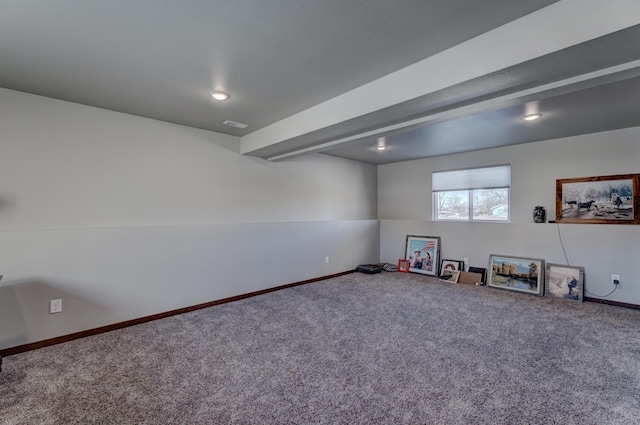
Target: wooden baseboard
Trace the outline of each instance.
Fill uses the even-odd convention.
[[[252,297],[283,289],[289,288],[345,275],[355,272],[351,270],[334,274],[288,284],[217,300],[147,316],[70,334],[0,350],[0,359],[7,356],[37,349],[70,341],[116,330],[176,315]],[[584,301],[610,305],[640,310],[640,305],[621,302],[589,297],[584,297]]]
[[[164,318],[197,310],[252,297],[283,289],[289,288],[345,275],[355,272],[351,270],[334,274],[288,284],[226,298],[156,314],[113,324],[74,333],[53,338],[8,348],[0,350],[0,357],[7,356],[41,348],[74,340],[136,325]]]
[[[591,302],[610,305],[640,310],[640,305],[634,304],[615,301],[608,300],[597,298],[588,297],[584,297],[585,302]]]

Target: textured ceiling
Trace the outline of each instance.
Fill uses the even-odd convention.
[[[444,51],[557,2],[553,0],[488,0],[474,3],[467,0],[235,0],[135,0],[88,1],[84,0],[0,0],[0,87],[6,88],[233,135],[245,136]],[[268,159],[349,136],[351,141],[314,150],[376,164],[563,136],[640,124],[629,110],[638,110],[637,65],[622,74],[525,94],[520,91],[640,59],[640,27],[635,27],[585,43],[407,101],[300,135],[251,153]],[[547,125],[523,133],[517,116],[532,101],[549,108]],[[422,123],[380,132],[371,137],[357,135],[421,117]],[[226,103],[215,102],[206,96],[211,89],[223,89],[233,96]],[[385,136],[390,149],[383,155],[371,148],[380,134]],[[577,105],[590,111],[589,126],[577,114],[562,115]],[[226,119],[251,125],[243,130],[222,125]],[[584,104],[598,104],[602,98],[608,112]],[[579,8],[577,0],[562,0]]]

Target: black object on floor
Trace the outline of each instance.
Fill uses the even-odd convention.
[[[362,272],[363,273],[372,274],[379,273],[382,271],[382,267],[378,264],[363,264],[356,267],[356,271]]]

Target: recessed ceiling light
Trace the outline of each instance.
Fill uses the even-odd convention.
[[[386,150],[386,146],[382,145],[378,146],[375,148],[380,151],[382,151]]]
[[[543,115],[539,113],[534,113],[536,114],[531,114],[523,116],[522,119],[528,121],[530,121],[538,119]]]
[[[211,97],[216,100],[222,101],[227,100],[231,97],[230,96],[229,94],[225,92],[216,90],[214,90],[209,92],[210,97]]]
[[[377,145],[376,149],[380,151],[384,151],[386,148],[386,139],[383,135],[382,137],[378,137],[377,141]]]
[[[248,128],[249,126],[249,125],[242,123],[229,120],[226,120],[222,123],[225,125],[237,128],[244,129]]]

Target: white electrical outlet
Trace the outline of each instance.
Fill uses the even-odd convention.
[[[327,265],[330,261],[330,260],[329,256],[326,256],[325,258],[325,262]]]
[[[62,312],[62,300],[60,299],[56,299],[54,300],[50,300],[49,304],[50,310],[50,314],[58,313]]]
[[[612,274],[611,276],[611,280],[614,285],[616,285],[620,284],[620,275]]]

